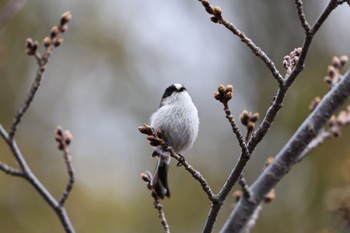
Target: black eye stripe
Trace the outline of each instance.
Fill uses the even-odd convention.
[[[167,88],[166,89],[162,97],[162,99],[166,98],[166,97],[170,96],[175,92],[181,92],[187,89],[183,86],[182,85],[180,89],[176,89],[178,88],[174,85],[172,85]]]

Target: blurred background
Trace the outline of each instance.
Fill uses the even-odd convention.
[[[164,89],[172,83],[182,83],[187,87],[198,109],[201,122],[199,135],[193,149],[187,152],[187,160],[205,176],[215,192],[219,190],[237,160],[240,151],[222,110],[222,105],[212,98],[218,84],[234,84],[234,96],[230,104],[236,120],[244,109],[264,115],[277,88],[277,84],[265,66],[241,42],[222,26],[211,22],[208,15],[198,1],[149,1],[37,0],[0,0],[0,15],[6,14],[8,8],[19,11],[0,21],[0,123],[8,130],[12,119],[25,97],[35,76],[37,66],[34,59],[24,54],[24,43],[27,36],[40,41],[49,33],[51,27],[57,24],[62,13],[69,10],[73,16],[63,45],[53,52],[42,85],[31,107],[20,125],[16,140],[33,171],[55,196],[59,197],[68,179],[63,159],[54,139],[54,131],[57,125],[67,128],[75,135],[70,148],[76,173],[76,183],[66,206],[77,232],[135,232],[163,232],[150,195],[139,175],[146,170],[153,171],[156,161],[151,155],[152,149],[136,127],[149,122],[149,117],[157,108]],[[350,130],[346,127],[341,138],[328,141],[298,165],[281,181],[276,189],[277,198],[264,208],[254,232],[341,232],[344,225],[332,211],[339,195],[350,195],[350,148],[348,143]],[[308,104],[317,95],[323,96],[329,88],[322,81],[333,55],[350,55],[349,37],[350,8],[344,3],[330,17],[318,33],[311,47],[305,70],[290,89],[283,108],[265,139],[256,149],[246,169],[246,177],[249,184],[257,178],[267,157],[276,155],[309,113]],[[294,49],[302,45],[303,33],[292,1],[220,1],[211,2],[222,7],[225,18],[236,25],[270,56],[283,73],[282,58]],[[21,179],[15,178],[0,172],[0,220],[1,232],[64,232],[57,217],[31,186]],[[169,185],[173,196],[164,202],[167,219],[173,232],[201,232],[210,204],[197,182],[183,169],[171,164]],[[306,15],[311,24],[326,5],[326,0],[305,2]],[[232,208],[233,198],[229,196],[222,210],[214,232],[220,229]],[[16,167],[15,161],[5,143],[0,139],[0,160]]]

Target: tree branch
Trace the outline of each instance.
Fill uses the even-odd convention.
[[[289,88],[304,67],[306,57],[310,46],[315,34],[330,14],[340,3],[336,0],[331,0],[320,16],[316,21],[310,32],[306,33],[300,56],[298,56],[298,59],[291,73],[287,72],[286,76],[283,79],[272,61],[270,63],[270,60],[264,52],[255,54],[263,60],[272,73],[275,78],[279,83],[279,87],[274,97],[270,107],[268,109],[262,122],[252,136],[247,145],[248,151],[251,154],[267,133],[281,108],[282,108],[284,99]],[[249,159],[249,158],[242,153],[239,158],[236,164],[229,175],[224,185],[217,196],[218,200],[217,204],[212,204],[207,220],[204,227],[204,233],[208,233],[212,232],[217,216],[221,208],[223,202],[241,175]],[[213,22],[220,22],[232,32],[240,37],[243,42],[252,50],[261,51],[260,47],[251,46],[247,45],[252,41],[235,28],[233,24],[229,23],[223,19],[220,7],[212,7],[207,0],[199,0],[209,14],[214,15]]]
[[[170,233],[170,228],[167,222],[164,210],[164,206],[162,205],[160,201],[161,199],[157,193],[158,192],[155,192],[152,186],[152,179],[153,179],[152,175],[149,171],[145,171],[147,172],[141,174],[142,181],[143,180],[146,184],[147,188],[151,191],[151,195],[154,200],[153,205],[157,210],[158,212],[158,217],[163,228],[165,233]]]
[[[75,178],[73,166],[71,157],[69,153],[68,147],[71,142],[72,138],[72,134],[67,130],[64,130],[60,127],[58,127],[56,131],[55,138],[56,140],[59,144],[58,149],[62,151],[63,151],[63,155],[67,169],[67,172],[69,176],[69,179],[59,201],[59,205],[63,206],[69,195],[73,187],[74,182]]]
[[[301,22],[302,27],[303,27],[306,34],[308,34],[309,33],[311,29],[309,24],[306,19],[304,11],[303,3],[302,0],[295,0],[295,3],[297,10],[300,22]]]
[[[207,12],[214,16],[210,19],[215,23],[219,23],[223,25],[224,26],[235,35],[239,37],[240,39],[254,54],[255,55],[261,59],[270,70],[273,76],[278,82],[281,85],[283,82],[283,78],[281,74],[279,72],[274,63],[261,48],[256,45],[253,41],[242,32],[233,24],[225,19],[222,15],[222,12],[220,8],[220,7],[215,6],[214,8],[208,1],[209,0],[199,0],[202,4]]]
[[[323,98],[316,108],[303,123],[284,147],[278,154],[272,164],[266,168],[259,178],[254,182],[250,188],[251,198],[253,202],[244,197],[240,200],[228,219],[220,232],[223,233],[236,232],[240,232],[251,218],[258,205],[263,199],[291,169],[298,160],[300,155],[314,138],[318,135],[331,116],[345,101],[350,94],[350,69],[349,69],[342,80]]]
[[[20,171],[20,170],[13,167],[11,167],[6,164],[2,162],[0,162],[0,170],[4,171],[7,174],[13,176],[17,176],[22,177],[23,175],[22,171]]]
[[[37,92],[42,80],[48,60],[54,49],[64,42],[61,34],[68,29],[68,23],[71,18],[70,12],[67,12],[62,15],[59,25],[53,27],[50,33],[50,37],[45,37],[43,41],[45,48],[44,54],[40,54],[38,51],[39,42],[31,40],[29,37],[26,41],[26,54],[32,56],[37,60],[38,66],[35,78],[32,84],[29,92],[23,104],[17,112],[13,120],[9,133],[0,125],[0,133],[2,138],[6,142],[19,166],[20,169],[10,167],[4,163],[0,162],[0,170],[4,171],[7,174],[23,178],[29,182],[54,211],[60,220],[63,227],[66,233],[75,233],[74,228],[63,206],[72,188],[74,180],[74,175],[70,157],[67,148],[71,139],[71,134],[68,135],[66,131],[61,140],[59,148],[64,151],[64,157],[67,167],[68,173],[70,178],[59,202],[57,201],[47,189],[34,174],[31,170],[26,161],[14,138],[19,124],[30,106]]]
[[[184,157],[178,154],[173,150],[171,146],[168,146],[162,138],[162,133],[160,129],[156,130],[154,129],[149,125],[144,124],[143,126],[138,127],[139,131],[143,134],[144,134],[148,135],[147,139],[153,147],[154,146],[159,146],[159,145],[163,147],[163,150],[169,152],[172,158],[176,159],[178,162],[177,166],[184,166],[185,170],[187,170],[200,184],[203,190],[207,195],[209,199],[213,202],[217,202],[216,197],[211,188],[206,180],[201,174],[200,172],[195,169],[186,161]],[[143,177],[148,177],[146,176],[141,175],[144,180],[144,181],[148,182],[149,181]]]
[[[4,131],[2,127],[0,127],[0,131],[5,141],[9,145],[10,149],[16,160],[20,166],[23,175],[19,176],[27,180],[38,192],[57,214],[66,232],[67,233],[74,233],[75,231],[72,225],[64,207],[60,205],[52,195],[34,174],[31,170],[16,143],[15,140],[9,138],[8,134]]]

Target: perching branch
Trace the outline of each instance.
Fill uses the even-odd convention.
[[[150,145],[155,146],[161,146],[163,147],[163,151],[166,151],[170,153],[171,157],[178,161],[177,167],[178,166],[183,166],[200,184],[203,190],[207,195],[209,199],[210,200],[215,202],[216,198],[211,188],[206,180],[201,174],[200,172],[195,169],[186,161],[184,157],[178,154],[173,150],[171,146],[168,146],[165,142],[162,137],[163,135],[160,129],[155,130],[149,125],[144,124],[144,125],[138,128],[141,133],[144,134],[148,135],[147,139],[150,143]]]
[[[274,161],[260,176],[252,185],[250,189],[251,196],[249,200],[242,198],[232,212],[221,231],[221,233],[240,232],[245,226],[251,217],[261,201],[271,189],[275,187],[280,180],[287,174],[298,160],[300,156],[312,140],[317,136],[334,112],[343,104],[350,94],[350,68],[340,82],[323,98],[314,111],[313,111],[279,153]]]
[[[66,233],[74,233],[75,231],[64,207],[64,204],[68,197],[74,182],[74,171],[71,163],[71,159],[68,150],[68,146],[73,136],[67,130],[57,129],[55,137],[59,144],[59,149],[63,151],[63,155],[66,164],[69,177],[69,180],[64,191],[59,201],[57,201],[54,197],[33,173],[27,163],[15,140],[15,135],[19,125],[23,117],[29,108],[37,92],[40,85],[49,59],[54,49],[58,47],[63,41],[61,34],[68,29],[68,23],[71,18],[70,12],[67,12],[62,15],[59,25],[55,26],[51,29],[50,36],[44,38],[43,43],[45,50],[42,55],[38,50],[39,42],[33,41],[30,37],[26,41],[26,54],[34,57],[38,64],[38,68],[36,75],[29,92],[22,106],[21,106],[13,120],[9,133],[0,125],[0,135],[9,147],[13,156],[18,164],[19,168],[11,167],[4,163],[0,162],[0,170],[4,171],[7,174],[25,179],[30,183],[48,204],[53,209],[60,220],[63,227]]]
[[[207,195],[209,200],[213,203],[217,203],[217,198],[213,192],[212,192],[211,188],[208,183],[199,171],[195,170],[185,159],[184,157],[178,154],[173,150],[171,146],[168,146],[165,142],[162,137],[163,135],[160,129],[155,130],[149,125],[144,124],[138,128],[141,133],[147,135],[147,139],[150,143],[150,145],[155,146],[162,146],[163,151],[169,152],[172,158],[176,159],[178,162],[177,166],[182,166],[191,174],[193,178],[199,182],[203,190]],[[153,188],[151,182],[153,178],[151,172],[145,171],[147,172],[141,174],[141,177],[146,184],[148,189],[151,191],[151,195],[154,200],[154,206],[157,210],[159,219],[163,228],[166,233],[170,233],[169,226],[166,220],[165,214],[163,209],[163,205],[160,202],[161,199]]]

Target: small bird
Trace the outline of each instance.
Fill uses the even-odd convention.
[[[186,89],[182,84],[173,84],[166,88],[161,100],[158,110],[151,116],[150,123],[153,129],[160,129],[162,133],[164,141],[173,148],[176,153],[182,156],[187,149],[191,148],[197,137],[199,125],[198,111]],[[161,146],[157,146],[152,154],[158,156],[158,161],[152,181],[152,187],[157,194],[162,200],[165,196],[170,198],[170,193],[167,179],[168,169],[171,157],[169,152],[163,151]]]

